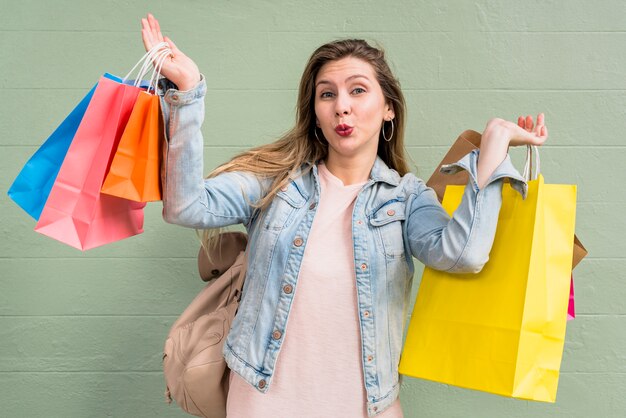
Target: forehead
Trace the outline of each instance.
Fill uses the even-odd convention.
[[[361,75],[366,77],[371,81],[376,81],[376,76],[375,71],[371,64],[361,59],[353,57],[346,57],[338,60],[328,62],[321,67],[316,77],[315,81],[316,85],[320,81],[343,82],[348,78],[355,75]]]

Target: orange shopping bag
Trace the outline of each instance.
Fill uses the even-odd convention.
[[[111,163],[109,170],[101,189],[102,193],[140,202],[156,201],[161,200],[160,170],[162,144],[164,140],[164,127],[161,113],[159,96],[155,92],[162,64],[169,54],[168,50],[164,50],[156,58],[157,63],[148,89],[139,93],[131,114]]]

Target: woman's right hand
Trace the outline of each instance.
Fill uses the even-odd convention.
[[[196,86],[201,79],[200,73],[196,63],[178,49],[171,39],[162,35],[159,24],[152,14],[148,14],[146,18],[142,18],[142,39],[147,52],[154,46],[160,42],[166,42],[171,50],[171,54],[163,63],[161,70],[161,74],[175,84],[179,90],[184,91],[189,90]]]

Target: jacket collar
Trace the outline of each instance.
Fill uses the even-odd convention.
[[[377,155],[370,173],[370,181],[374,183],[379,182],[384,182],[395,187],[400,184],[401,176],[394,170],[389,168],[381,158]],[[299,170],[292,180],[304,198],[308,200],[309,194],[305,191],[312,187],[317,187],[318,176],[317,165],[307,167],[306,165]],[[307,176],[301,176],[308,171],[309,169],[315,179],[315,183],[310,183],[307,188],[305,177],[311,178]]]
[[[370,173],[370,179],[376,182],[384,182],[389,184],[393,186],[398,186],[401,178],[399,174],[394,170],[389,168],[381,158],[377,155],[375,162]]]

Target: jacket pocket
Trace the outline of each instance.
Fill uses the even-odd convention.
[[[278,192],[267,209],[263,222],[263,227],[268,230],[278,231],[290,225],[293,220],[296,210],[302,207],[306,203],[306,199],[300,192],[292,181],[288,185]]]
[[[405,252],[403,234],[403,223],[406,217],[405,212],[406,205],[404,201],[392,200],[379,207],[371,216],[369,220],[371,227],[375,230],[379,237],[385,255],[390,258],[405,258]]]

